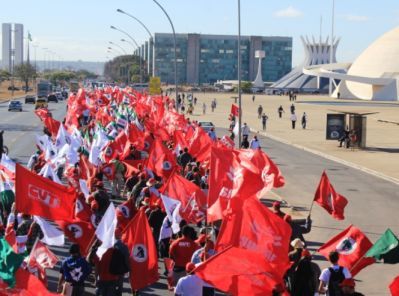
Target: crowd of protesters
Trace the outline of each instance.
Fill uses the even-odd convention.
[[[167,175],[157,174],[157,170],[148,166],[147,161],[153,157],[151,147],[156,140],[160,140],[165,150],[173,156],[176,163],[175,171],[186,180],[194,184],[206,195],[209,189],[209,164],[189,147],[189,140],[178,141],[177,125],[192,138],[199,128],[198,123],[175,112],[175,101],[161,96],[156,99],[156,103],[137,105],[132,108],[131,100],[146,102],[147,98],[131,90],[120,92],[111,89],[105,92],[89,93],[81,92],[69,99],[67,115],[56,130],[49,123],[51,116],[45,109],[37,111],[45,126],[43,135],[37,137],[37,151],[30,157],[27,167],[30,171],[54,181],[74,188],[85,212],[86,222],[96,229],[112,202],[118,204],[116,211],[117,226],[114,233],[115,242],[101,257],[96,254],[102,242],[94,238],[87,246],[69,237],[72,242],[69,251],[70,256],[62,260],[57,292],[76,296],[85,295],[85,287],[90,281],[96,288],[96,295],[107,296],[122,295],[124,279],[131,271],[129,263],[130,251],[122,238],[124,227],[140,212],[144,212],[156,243],[159,258],[164,261],[169,289],[174,291],[175,295],[215,295],[215,288],[196,275],[196,267],[216,254],[217,235],[221,223],[206,225],[205,219],[179,219],[177,227],[161,197],[161,190],[168,180]],[[328,256],[332,266],[322,271],[312,260],[312,255],[306,246],[304,235],[311,231],[312,218],[297,220],[282,211],[280,202],[273,202],[272,211],[291,226],[292,231],[289,258],[292,264],[284,278],[284,282],[273,287],[273,295],[284,295],[288,291],[293,295],[313,295],[327,292],[331,295],[362,295],[354,291],[355,283],[349,271],[337,264],[339,253],[333,252]],[[29,255],[36,241],[43,238],[43,231],[32,215],[16,212],[15,203],[11,200],[2,204],[2,232],[6,237],[12,230],[19,239],[17,253]],[[242,128],[243,144],[241,148],[260,149],[261,145],[256,135],[249,142],[250,128],[245,122]],[[172,124],[164,128],[157,122],[155,128],[151,111],[163,116],[168,112]],[[181,112],[187,99],[190,110],[198,103],[196,97],[185,98],[183,93],[176,103]],[[220,141],[212,129],[212,133],[201,132],[200,137],[209,137],[212,142]],[[257,116],[262,120],[265,131],[267,118],[260,105]],[[191,210],[206,211],[201,204]],[[216,98],[211,105],[212,113],[217,105]],[[138,253],[145,257],[145,249],[138,249]],[[280,105],[278,112],[280,116],[284,111]],[[202,106],[202,113],[206,114],[206,105]],[[136,131],[140,139],[131,136]],[[101,132],[107,137],[101,140]],[[101,148],[96,155],[96,147]],[[303,129],[307,125],[302,121]],[[141,274],[133,274],[134,278]]]

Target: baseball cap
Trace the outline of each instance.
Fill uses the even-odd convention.
[[[274,208],[280,208],[281,206],[281,202],[279,201],[275,201],[275,203],[274,201],[272,205],[273,207]]]
[[[189,261],[186,265],[186,271],[187,273],[191,273],[196,267],[194,263],[190,262]]]

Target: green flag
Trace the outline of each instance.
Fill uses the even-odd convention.
[[[15,272],[20,266],[24,259],[25,258],[21,255],[14,253],[11,247],[4,238],[0,238],[0,278],[7,283],[12,288],[15,284]]]
[[[12,191],[12,187],[9,180],[2,176],[0,176],[0,199],[3,206],[8,212],[10,212],[12,204],[13,203],[15,199],[14,192]]]
[[[386,263],[394,264],[395,263],[399,263],[399,240],[389,228],[385,232],[369,250],[364,257],[372,257],[378,260],[382,260]]]

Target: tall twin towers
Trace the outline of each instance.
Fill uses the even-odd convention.
[[[23,43],[24,29],[22,24],[3,23],[2,26],[2,69],[12,72],[13,70],[13,66],[19,65],[19,64],[23,63]]]

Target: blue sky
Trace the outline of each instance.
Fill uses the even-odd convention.
[[[63,60],[104,61],[114,55],[107,53],[108,42],[112,41],[124,47],[126,51],[132,51],[132,46],[119,40],[125,36],[109,28],[110,24],[127,31],[140,43],[147,39],[147,34],[138,23],[126,16],[116,12],[117,8],[123,9],[141,19],[152,32],[170,32],[170,26],[165,16],[152,0],[79,0],[60,1],[40,0],[13,0],[7,5],[2,4],[0,11],[0,22],[23,23],[26,31],[30,31],[35,43],[38,44],[37,59],[43,59],[44,53],[43,48],[48,48]],[[293,51],[293,66],[299,64],[303,58],[303,51],[299,36],[304,35],[319,37],[320,19],[322,17],[322,32],[324,37],[331,32],[331,12],[332,0],[281,0],[277,1],[257,0],[241,0],[241,22],[243,35],[290,36],[294,38]],[[337,54],[339,62],[351,61],[381,34],[399,25],[399,0],[372,1],[368,0],[336,0],[336,20],[335,33],[342,39]],[[158,0],[168,12],[174,24],[177,33],[237,34],[237,0]]]

